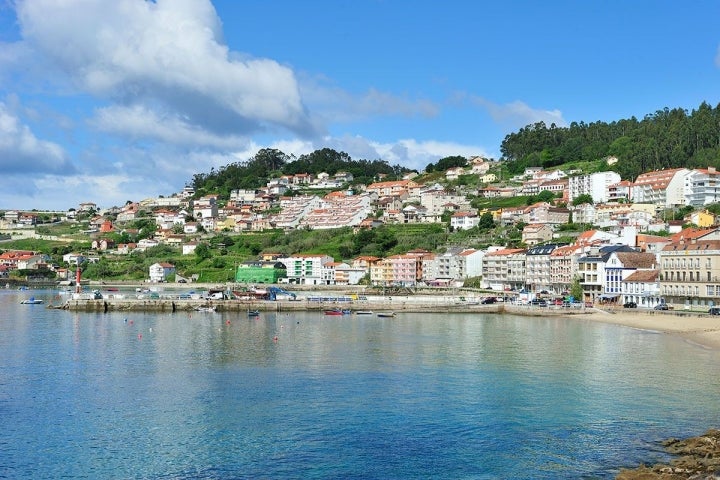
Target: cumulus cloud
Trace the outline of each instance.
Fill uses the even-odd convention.
[[[74,168],[67,158],[63,149],[57,144],[39,139],[35,135],[27,125],[23,124],[19,118],[2,103],[0,103],[0,172],[7,174],[27,173],[31,174],[37,172],[63,174],[68,175],[74,173]]]
[[[345,136],[341,137],[328,137],[323,139],[323,143],[337,150],[347,152],[353,159],[365,159],[369,160],[382,159],[393,165],[398,164],[408,168],[423,171],[426,166],[444,157],[458,155],[467,157],[478,156],[490,157],[486,150],[480,146],[466,145],[453,142],[429,141],[420,141],[413,139],[402,139],[392,142],[385,143],[372,141],[359,136]]]
[[[566,126],[567,122],[563,119],[561,110],[548,110],[536,109],[519,100],[504,104],[498,104],[481,97],[458,93],[453,100],[456,103],[462,103],[466,102],[482,108],[488,112],[495,122],[501,125],[505,125],[509,128],[515,130],[541,121],[546,123],[549,127],[552,123],[559,127]]]
[[[246,137],[231,134],[227,135],[216,134],[188,121],[175,113],[152,110],[141,104],[131,106],[113,106],[100,108],[96,110],[94,118],[90,120],[90,124],[99,130],[110,133],[120,134],[133,138],[151,138],[158,141],[179,146],[210,147],[221,149],[234,149],[247,143]]]
[[[395,95],[372,88],[359,94],[353,94],[335,85],[326,78],[318,76],[313,77],[305,75],[300,75],[300,87],[304,101],[327,122],[350,122],[380,116],[431,117],[438,115],[439,111],[438,105],[428,99],[411,99],[404,96]]]
[[[172,110],[189,124],[202,124],[209,128],[247,134],[267,129],[286,129],[300,135],[312,134],[314,128],[302,103],[295,75],[291,69],[270,59],[254,58],[230,52],[222,40],[221,23],[209,0],[115,0],[111,2],[98,2],[94,0],[18,0],[17,12],[24,40],[73,79],[81,91],[126,105],[142,103],[146,109],[137,111],[149,112],[159,105],[165,110]],[[213,123],[212,118],[222,119]]]

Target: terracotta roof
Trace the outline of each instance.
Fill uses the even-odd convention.
[[[625,268],[651,268],[656,266],[657,262],[655,254],[651,253],[633,252],[617,252],[616,255]]]
[[[659,270],[637,270],[622,281],[626,282],[657,282],[659,279]]]

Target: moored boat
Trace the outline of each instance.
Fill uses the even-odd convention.
[[[324,310],[324,315],[335,315],[339,316],[343,315],[343,311],[340,309],[332,309],[328,310]]]
[[[201,312],[215,312],[217,307],[215,306],[198,306],[197,308],[196,306],[196,311]]]
[[[35,299],[34,297],[30,297],[29,299],[24,300],[19,303],[24,304],[40,304],[44,303],[44,301],[40,299]]]
[[[379,317],[387,318],[390,317],[395,317],[395,313],[393,312],[380,312],[376,315]]]
[[[248,311],[248,316],[251,317],[255,317],[259,316],[260,313],[259,310],[252,310]]]
[[[360,310],[355,312],[356,315],[372,315],[373,313],[372,311],[366,310]]]

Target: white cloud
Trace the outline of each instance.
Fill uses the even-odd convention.
[[[559,127],[567,126],[567,122],[563,119],[561,110],[548,110],[536,109],[519,100],[504,104],[498,104],[481,97],[470,95],[463,93],[457,93],[452,101],[455,103],[462,103],[467,102],[485,109],[490,115],[496,123],[507,127],[514,130],[542,121],[548,126],[553,123]]]
[[[0,103],[0,172],[5,174],[46,172],[70,175],[74,172],[73,166],[67,159],[64,150],[57,144],[39,139],[34,134],[29,127],[21,122],[19,118],[2,103]]]
[[[173,112],[162,112],[152,110],[142,105],[134,105],[132,106],[113,106],[96,109],[95,117],[89,121],[92,126],[102,131],[138,139],[148,138],[173,145],[200,147],[212,147],[220,149],[230,149],[237,148],[247,143],[247,138],[230,134],[226,135],[220,135],[204,130],[201,126],[191,124]]]
[[[350,122],[379,116],[434,117],[439,113],[439,108],[434,102],[424,99],[410,99],[406,97],[395,95],[372,88],[360,94],[353,94],[336,86],[324,77],[304,75],[300,77],[301,81],[300,86],[304,101],[312,110],[326,122]]]
[[[443,157],[458,155],[467,157],[478,156],[490,157],[486,150],[481,146],[466,145],[450,142],[432,141],[418,141],[414,139],[400,139],[391,143],[382,143],[369,140],[359,136],[347,136],[343,137],[327,137],[322,140],[324,144],[336,150],[346,152],[354,159],[363,159],[372,160],[379,159],[387,161],[391,165],[398,164],[405,167],[421,171],[430,163],[434,163]]]
[[[244,57],[231,53],[221,39],[221,23],[209,0],[115,0],[111,2],[99,2],[92,0],[18,0],[17,11],[24,40],[73,78],[80,89],[94,95],[124,104],[144,102],[146,109],[155,109],[159,104],[166,110],[173,110],[190,124],[201,124],[218,132],[230,130],[244,134],[267,128],[284,128],[302,135],[313,132],[313,128],[301,100],[294,72],[270,59]]]

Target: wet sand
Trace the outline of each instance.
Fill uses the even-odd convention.
[[[720,349],[720,316],[710,316],[704,313],[696,313],[680,311],[676,312],[650,311],[639,309],[618,309],[610,311],[596,309],[595,313],[586,317],[593,321],[597,321],[681,336],[687,340],[712,349]]]

